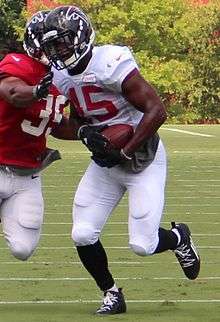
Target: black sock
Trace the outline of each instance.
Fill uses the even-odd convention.
[[[171,230],[167,230],[163,228],[160,227],[158,232],[159,238],[159,242],[157,247],[154,253],[159,253],[163,252],[167,250],[172,250],[176,249],[178,243],[178,239],[175,233]]]
[[[87,270],[95,280],[99,288],[103,291],[104,291],[114,286],[114,281],[112,276],[108,268],[108,261],[106,253],[100,241],[98,240],[95,244],[83,246],[77,246],[77,251],[82,263]]]

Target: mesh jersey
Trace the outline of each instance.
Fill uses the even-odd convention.
[[[98,47],[94,47],[92,57],[85,71],[79,75],[70,76],[66,70],[60,71],[59,72],[54,69],[54,83],[61,93],[68,97],[75,107],[80,116],[86,118],[86,121],[92,124],[109,124],[126,123],[136,127],[143,114],[132,106],[123,96],[121,92],[121,87],[123,80],[134,71],[138,69],[137,65],[129,49],[125,47],[110,45],[105,45]]]
[[[42,157],[46,150],[46,138],[50,131],[55,126],[61,121],[63,109],[67,98],[60,94],[54,85],[53,85],[47,98],[34,102],[31,107],[23,108],[16,108],[7,102],[0,98],[0,164],[10,165],[28,168],[35,168],[40,166]],[[37,61],[24,54],[19,54],[8,54],[0,63],[0,79],[10,75],[21,79],[29,85],[33,85],[37,84],[47,71],[45,66]]]

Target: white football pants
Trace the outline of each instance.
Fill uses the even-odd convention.
[[[72,238],[77,246],[83,246],[93,244],[97,241],[104,226],[111,213],[120,201],[126,190],[128,191],[129,207],[128,229],[129,233],[129,244],[132,250],[138,255],[143,256],[152,254],[155,250],[159,242],[158,231],[163,211],[164,201],[164,193],[166,178],[166,155],[164,147],[161,140],[154,160],[145,170],[137,174],[125,172],[119,165],[109,169],[100,167],[92,161],[81,180],[75,195],[73,207],[73,221]]]
[[[12,255],[21,260],[26,260],[33,252],[37,246],[40,238],[40,234],[43,218],[44,207],[41,186],[41,181],[40,176],[36,178],[32,179],[31,176],[18,176],[11,173],[7,173],[3,171],[0,171],[0,180],[1,184],[0,189],[0,215],[4,236],[12,254]]]

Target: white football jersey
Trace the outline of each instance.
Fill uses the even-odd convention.
[[[106,124],[110,125],[114,124],[123,123],[130,124],[135,128],[139,122],[143,115],[143,114],[135,108],[123,97],[121,87],[122,83],[131,72],[138,68],[133,56],[128,47],[117,46],[113,45],[106,45],[102,46],[97,46],[93,48],[93,55],[84,73],[72,76],[68,74],[67,70],[56,71],[53,67],[54,77],[54,84],[62,94],[69,98],[69,99],[75,107],[78,115],[84,117],[91,124],[97,125],[102,124]]]

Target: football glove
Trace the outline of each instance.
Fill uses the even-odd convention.
[[[127,161],[133,160],[132,159],[132,157],[128,156],[124,153],[123,149],[120,150],[116,149],[112,149],[108,151],[107,151],[103,154],[93,154],[91,158],[100,166],[103,167],[111,168],[117,165],[122,164]]]
[[[47,97],[49,92],[49,88],[52,83],[53,77],[53,72],[50,71],[50,72],[43,77],[38,84],[33,87],[33,96],[34,98],[39,99],[45,98]]]
[[[106,127],[107,129],[107,125],[93,126],[88,125],[84,125],[79,128],[78,133],[78,137],[89,150],[94,154],[103,154],[105,153],[105,149],[106,147],[109,143],[108,139],[103,136],[100,132],[102,132]]]

